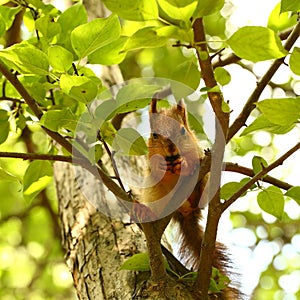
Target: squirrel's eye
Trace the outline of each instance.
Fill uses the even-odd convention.
[[[158,139],[158,134],[156,133],[152,133],[153,140],[154,139]]]
[[[183,127],[182,126],[180,131],[181,135],[185,135],[186,131],[187,130]]]

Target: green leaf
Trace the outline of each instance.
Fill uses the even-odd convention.
[[[126,55],[126,52],[122,51],[121,51],[124,47],[128,39],[128,37],[122,36],[121,37],[105,46],[102,47],[94,52],[88,56],[88,59],[89,63],[107,65],[119,64],[123,61]]]
[[[142,108],[146,107],[149,103],[154,94],[161,89],[161,86],[156,85],[148,84],[144,82],[137,82],[139,83],[134,83],[126,85],[119,90],[116,96],[116,113],[123,113],[135,111]]]
[[[221,10],[224,5],[225,0],[213,0],[215,1],[207,0],[200,0],[199,2],[198,0],[198,5],[194,13],[194,18],[199,18],[205,16],[210,15],[216,12]]]
[[[63,31],[66,32],[70,32],[75,28],[78,26],[87,22],[87,13],[84,6],[80,3],[77,3],[66,10],[60,15],[58,19],[58,23],[60,24]]]
[[[103,150],[102,145],[98,144],[96,144],[96,145],[90,148],[88,152],[88,157],[91,163],[95,164],[96,163],[100,160],[103,155]]]
[[[254,156],[252,160],[252,165],[254,173],[257,174],[262,171],[262,170],[268,166],[268,165],[264,158],[263,158],[259,156]]]
[[[0,36],[1,36],[10,28],[14,20],[15,15],[19,12],[21,11],[21,7],[16,7],[2,6],[2,4],[1,3],[0,10],[1,19]]]
[[[140,49],[158,47],[165,45],[168,38],[163,36],[159,36],[157,32],[154,28],[155,27],[147,27],[141,29],[134,33],[134,35],[129,38],[126,43],[122,51],[126,51]]]
[[[7,29],[6,31],[6,26],[4,20],[0,19],[0,36],[2,36],[6,33]]]
[[[0,109],[0,144],[4,143],[6,140],[9,134],[10,129],[9,120],[9,115],[7,111],[2,109]]]
[[[212,270],[212,274],[210,282],[209,291],[213,292],[214,293],[218,293],[225,289],[228,285],[230,283],[230,279],[226,276],[221,273],[218,268],[213,267]]]
[[[52,41],[53,38],[61,32],[61,28],[60,24],[53,21],[53,19],[48,16],[44,16],[39,18],[35,21],[35,23],[36,29],[40,32],[42,33],[43,37],[47,39],[48,41]]]
[[[150,271],[150,265],[148,253],[137,253],[139,254],[135,254],[124,262],[120,267],[120,270],[141,271]],[[164,262],[166,269],[168,268],[168,264],[166,260]]]
[[[232,196],[247,183],[250,179],[249,178],[245,178],[238,182],[229,182],[225,184],[221,187],[221,199],[227,200]],[[240,196],[242,197],[246,195],[246,191],[245,193]]]
[[[284,197],[282,192],[279,187],[271,186],[266,189],[262,191],[258,194],[257,199],[259,205],[262,210],[274,216],[279,219],[282,219],[283,214],[284,210]]]
[[[176,20],[184,20],[185,22],[189,22],[190,18],[192,17],[195,10],[197,6],[197,1],[192,0],[186,1],[175,1],[163,0],[159,0],[157,1],[160,7],[166,14],[169,17]]]
[[[181,64],[180,64],[176,67],[171,75],[171,79],[177,81],[181,82],[195,90],[198,88],[200,82],[201,76],[200,72],[197,65],[191,60],[187,60]]]
[[[61,34],[59,35],[58,44],[70,51],[74,51],[71,45],[71,39],[70,41],[71,32],[78,26],[86,23],[87,21],[87,13],[83,5],[79,3],[78,3],[74,5],[73,5],[62,13],[59,17],[57,21],[57,23],[59,23],[61,27]]]
[[[158,19],[158,8],[156,0],[126,0],[128,1],[120,0],[103,0],[103,2],[109,10],[116,14],[122,18],[128,20],[136,21],[140,21],[153,20]]]
[[[26,121],[27,121],[26,117],[22,114],[21,113],[18,117],[17,119],[16,117],[16,126],[22,130],[26,127]]]
[[[300,118],[300,98],[282,98],[280,99],[267,99],[260,101],[256,104],[265,117],[271,122],[278,125],[284,126],[288,126],[292,125],[297,122]]]
[[[100,122],[108,120],[114,116],[115,115],[118,108],[117,102],[114,100],[108,100],[104,101],[98,105],[95,111],[95,118]]]
[[[148,152],[147,147],[147,146],[144,139],[135,129],[131,128],[121,128],[121,129],[117,131],[116,135],[112,145],[115,150],[116,150],[118,155],[144,155]]]
[[[294,74],[299,75],[300,75],[300,48],[296,47],[295,46],[291,54],[289,62],[290,67]]]
[[[198,274],[198,272],[189,272],[185,274],[180,277],[181,280],[195,282],[197,278]]]
[[[187,42],[188,43],[192,43],[193,41],[193,33],[192,28],[188,28],[184,29],[174,25],[169,25],[171,26],[164,26],[156,29],[157,35],[161,37],[164,37],[178,40]]]
[[[288,53],[283,47],[279,38],[274,31],[268,28],[259,26],[246,26],[241,28],[232,35],[227,42],[236,55],[242,58],[255,62],[267,60],[272,59],[280,58],[288,54]]]
[[[217,67],[214,71],[215,76],[216,80],[219,84],[223,86],[229,84],[231,80],[231,76],[229,72],[225,69],[221,67]]]
[[[300,186],[295,186],[291,188],[285,193],[285,196],[287,196],[293,199],[300,205]]]
[[[47,161],[32,161],[26,170],[24,175],[23,182],[23,194],[24,198],[28,201],[31,201],[41,190],[45,189],[50,182],[51,182],[53,174],[53,170],[51,164]]]
[[[102,47],[117,39],[120,35],[121,30],[119,21],[117,15],[112,15],[105,19],[96,19],[86,24],[81,25],[74,29],[71,34],[71,40],[73,48],[75,52],[78,56],[81,59],[87,56]]]
[[[100,130],[101,138],[106,142],[111,145],[112,145],[113,142],[115,137],[116,131],[116,130],[112,124],[111,122],[104,122],[101,126]]]
[[[48,75],[49,66],[48,59],[47,55],[43,52],[37,48],[29,44],[21,43],[22,44],[17,44],[5,49],[0,51],[0,58],[3,58],[8,61],[10,65],[14,66],[20,73],[27,74],[44,75]]]
[[[48,48],[48,56],[50,65],[52,66],[55,71],[62,72],[67,72],[70,68],[74,59],[73,54],[64,48],[60,46],[56,45],[54,45]]]
[[[43,106],[47,106],[51,104],[51,102],[50,101],[46,99],[46,91],[47,93],[45,86],[41,83],[36,81],[30,82],[26,82],[26,80],[22,80],[24,81],[22,82],[24,86],[32,97],[40,104]],[[24,79],[26,79],[25,77]]]
[[[116,96],[116,101],[118,105],[118,106],[122,106],[123,104],[127,104],[134,100],[139,100],[148,98],[152,98],[155,92],[162,88],[161,87],[157,85],[155,85],[147,84],[142,81],[141,82],[133,83],[126,85],[119,90],[117,95]]]
[[[43,115],[40,121],[41,125],[42,125],[51,130],[56,132],[60,130],[62,128],[68,129],[72,131],[74,131],[77,125],[77,120],[75,116],[69,108],[65,108],[61,110],[50,110],[43,114]]]
[[[142,271],[150,271],[150,266],[149,257],[147,253],[137,253],[139,254],[135,254],[124,262],[120,267],[120,270]]]
[[[296,11],[300,10],[300,3],[299,1],[291,0],[281,0],[281,13],[284,12],[292,11]]]
[[[294,124],[283,126],[270,122],[264,115],[261,115],[258,117],[248,126],[245,129],[241,134],[241,136],[244,136],[252,132],[259,130],[263,130],[276,134],[284,134],[288,132],[293,128],[294,128],[295,124]]]
[[[297,14],[292,14],[289,12],[280,13],[281,5],[280,1],[274,8],[271,13],[268,20],[268,27],[272,29],[276,32],[277,31],[282,31],[289,28],[293,26],[297,23]]]
[[[226,113],[230,113],[231,110],[229,104],[223,100],[222,101],[222,105],[221,103],[222,111]]]
[[[0,180],[2,181],[17,182],[15,181],[20,182],[19,178],[3,169],[3,168],[0,167]]]
[[[94,81],[89,78],[85,76],[75,76],[64,74],[63,74],[60,79],[60,86],[63,92],[80,102],[86,103],[86,104],[93,100],[96,96],[98,92],[98,88]]]
[[[225,36],[226,22],[226,18],[222,15],[220,11],[218,11],[211,15],[207,16],[206,15],[203,19],[205,26],[205,30],[208,35],[213,36],[217,36],[223,39]]]

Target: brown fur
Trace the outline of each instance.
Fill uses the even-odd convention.
[[[153,99],[150,106],[150,117],[151,135],[148,142],[149,153],[148,156],[151,172],[146,182],[150,186],[144,190],[144,194],[142,198],[145,204],[158,216],[162,215],[166,208],[177,198],[176,211],[172,220],[179,224],[180,230],[180,257],[187,267],[197,270],[201,249],[202,239],[204,233],[200,223],[202,217],[199,202],[203,203],[203,192],[208,178],[208,174],[204,179],[193,186],[193,191],[186,196],[184,185],[188,183],[190,178],[195,175],[204,156],[204,152],[198,145],[197,138],[189,128],[187,121],[187,116],[184,104],[181,100],[178,105],[171,108],[158,111],[157,106],[157,100]],[[217,243],[215,252],[214,267],[218,268],[220,272],[230,277],[230,273],[228,269],[230,263],[226,253],[226,249],[224,245]],[[237,289],[231,288],[226,288],[224,292],[212,296],[212,299],[219,299],[223,300],[236,299],[241,299],[241,295]],[[180,177],[184,178],[182,182],[178,184]],[[158,201],[163,198],[163,201]]]

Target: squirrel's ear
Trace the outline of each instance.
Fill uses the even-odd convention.
[[[158,98],[157,100],[156,96],[155,94],[151,101],[150,106],[150,112],[153,113],[157,113],[157,102]]]
[[[179,115],[180,113],[183,122],[186,126],[187,124],[187,120],[186,107],[183,99],[180,99],[180,100],[177,105],[177,111]]]

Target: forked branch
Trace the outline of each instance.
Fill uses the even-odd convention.
[[[263,176],[270,172],[272,170],[279,166],[289,157],[294,153],[300,149],[300,142],[293,147],[279,158],[271,164],[258,173],[249,181],[233,195],[223,204],[222,205],[222,211],[224,211],[232,204],[244,193],[255,183],[263,178]]]

